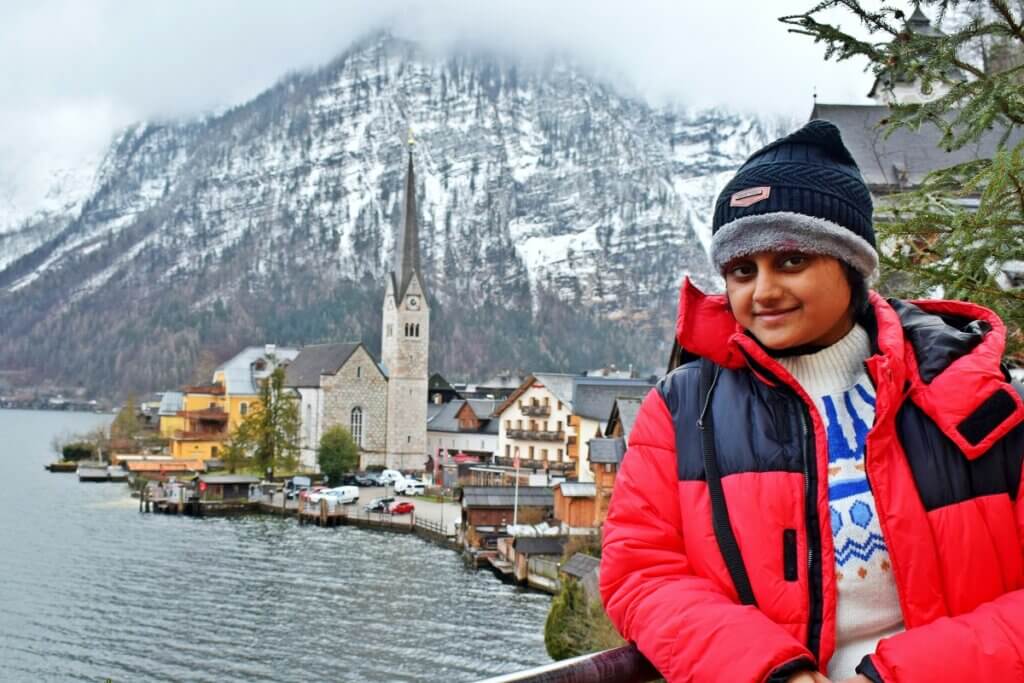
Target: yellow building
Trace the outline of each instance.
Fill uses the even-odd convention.
[[[170,439],[170,452],[175,458],[204,460],[220,457],[224,443],[259,402],[259,385],[278,364],[289,362],[298,355],[298,350],[267,345],[263,347],[248,347],[215,370],[211,384],[187,387],[180,395],[180,407],[174,415],[161,415],[161,432]],[[171,406],[171,398],[166,403]]]
[[[185,429],[185,419],[178,414],[184,409],[184,393],[177,391],[169,391],[162,394],[159,412],[159,428],[161,437],[168,439],[172,438],[175,432]]]

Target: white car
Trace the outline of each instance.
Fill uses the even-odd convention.
[[[423,495],[425,492],[425,485],[421,482],[417,480],[407,478],[403,478],[397,481],[396,480],[394,487],[395,493],[408,496],[417,495]]]
[[[333,504],[348,504],[355,503],[359,497],[359,491],[358,487],[352,486],[341,486],[333,488],[327,489],[322,489],[309,494],[308,499],[310,503],[317,504],[323,499],[333,500]]]
[[[380,477],[381,484],[387,486],[385,485],[395,484],[405,478],[401,472],[391,469],[386,469],[381,472]]]

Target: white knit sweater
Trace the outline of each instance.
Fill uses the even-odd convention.
[[[870,354],[870,340],[865,330],[858,325],[838,342],[816,353],[779,359],[780,363],[788,370],[814,400],[826,427],[829,447],[828,470],[831,527],[835,551],[838,594],[836,621],[837,639],[836,650],[828,666],[828,677],[838,680],[851,676],[864,655],[872,653],[880,639],[904,630],[888,552],[880,527],[875,504],[864,469],[866,436],[874,421],[875,391],[863,365]]]

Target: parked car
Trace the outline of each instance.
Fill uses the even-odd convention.
[[[364,510],[371,512],[381,512],[385,513],[389,511],[390,504],[394,502],[394,498],[388,497],[379,497],[372,500],[364,506]]]
[[[311,488],[311,479],[307,476],[296,476],[289,479],[285,482],[284,491],[286,498],[293,499],[297,497],[301,491],[307,490]]]
[[[384,469],[380,475],[380,480],[382,485],[392,485],[405,478],[401,472],[391,469]]]
[[[322,499],[333,500],[334,504],[348,504],[355,503],[359,497],[359,491],[357,487],[353,486],[340,486],[332,488],[322,488],[309,494],[308,497],[309,502],[316,504]]]
[[[355,476],[355,483],[360,486],[380,486],[381,484],[378,473],[366,472],[368,473],[357,473]]]
[[[394,487],[396,493],[408,496],[415,495],[423,495],[425,492],[425,485],[420,481],[405,477],[395,482]]]
[[[360,485],[357,479],[359,475],[356,473],[344,473],[340,478],[340,485]]]
[[[414,510],[414,506],[413,503],[406,501],[400,501],[392,504],[389,511],[393,515],[411,514]]]

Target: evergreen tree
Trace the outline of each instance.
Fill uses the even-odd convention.
[[[358,466],[359,458],[358,448],[349,431],[342,426],[338,425],[327,430],[321,438],[317,454],[317,459],[322,473],[326,475],[330,485],[335,486],[340,484],[342,475],[353,470]]]
[[[994,130],[1001,133],[1001,145],[993,157],[949,166],[928,175],[917,189],[882,199],[876,209],[882,266],[882,288],[888,293],[903,296],[935,295],[970,300],[996,310],[1008,325],[1007,351],[1023,361],[1024,292],[1011,288],[999,270],[1011,261],[1024,262],[1024,142],[1012,142],[1015,130],[1024,124],[1024,6],[1003,0],[967,3],[957,0],[929,0],[919,3],[940,20],[949,13],[958,25],[944,35],[910,31],[901,9],[853,0],[824,0],[803,14],[781,17],[793,33],[805,35],[824,45],[826,59],[866,58],[873,73],[884,81],[918,81],[924,94],[940,95],[927,102],[896,102],[883,123],[886,132],[934,125],[942,132],[940,146],[948,152],[964,148]],[[866,29],[872,39],[859,39],[822,15],[837,11]],[[967,199],[979,199],[976,210],[965,205]]]

